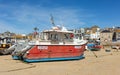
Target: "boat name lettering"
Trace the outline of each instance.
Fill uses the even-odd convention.
[[[48,49],[48,46],[38,46],[38,49]]]
[[[75,46],[74,48],[78,49],[82,47],[80,46]]]

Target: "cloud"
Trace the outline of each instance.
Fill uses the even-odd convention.
[[[81,26],[86,24],[87,23],[83,22],[81,18],[85,17],[82,15],[87,15],[85,14],[79,9],[68,8],[60,7],[53,8],[49,7],[44,7],[41,5],[32,5],[32,6],[28,4],[22,4],[18,6],[19,5],[16,5],[20,2],[17,2],[17,4],[13,4],[3,5],[5,4],[0,4],[0,14],[2,14],[2,16],[0,18],[0,26],[2,26],[2,28],[1,27],[0,30],[2,29],[4,31],[4,30],[8,30],[19,33],[26,33],[24,32],[28,33],[33,31],[33,28],[37,26],[38,27],[40,31],[46,29],[50,28],[53,25],[50,22],[50,15],[51,13],[54,17],[54,20],[56,25],[60,25],[65,24],[63,25],[69,28],[69,29],[72,28],[76,28],[81,27]]]

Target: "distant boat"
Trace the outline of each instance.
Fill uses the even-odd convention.
[[[13,48],[12,48],[13,47],[12,44],[10,40],[11,38],[7,37],[0,38],[0,53],[1,55],[10,54],[12,52]],[[12,46],[12,47],[11,46]],[[11,48],[10,48],[11,47]]]
[[[94,51],[98,51],[102,48],[101,47],[100,45],[97,45],[93,43],[88,43],[87,46],[88,50]]]

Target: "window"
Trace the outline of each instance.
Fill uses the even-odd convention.
[[[56,34],[51,34],[51,40],[58,40],[58,35]]]

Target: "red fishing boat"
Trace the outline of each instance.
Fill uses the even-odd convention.
[[[47,61],[61,60],[65,60],[80,59],[84,58],[84,56],[85,46],[87,42],[84,40],[79,40],[74,38],[74,36],[73,32],[69,31],[64,27],[60,27],[62,28],[56,26],[54,27],[50,30],[46,30],[42,32],[42,36],[41,38],[43,39],[39,40],[38,38],[37,42],[33,45],[32,43],[31,48],[29,48],[27,49],[26,47],[26,52],[25,50],[22,56],[22,59],[27,62],[32,62]]]
[[[41,37],[36,40],[36,43],[31,43],[26,46],[26,47],[21,50],[17,50],[13,53],[12,54],[12,58],[15,59],[21,59],[26,62],[32,62],[47,61],[64,60],[80,59],[84,58],[84,55],[85,47],[87,43],[87,41],[86,40],[82,40],[76,39],[73,32],[72,31],[68,31],[65,27],[56,26],[54,23],[53,18],[51,15],[51,19],[53,26],[53,28],[49,30],[46,30],[41,33]]]

